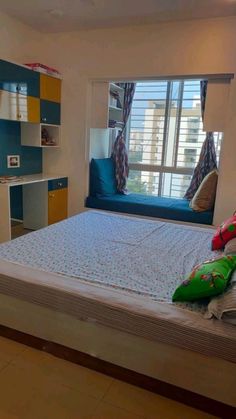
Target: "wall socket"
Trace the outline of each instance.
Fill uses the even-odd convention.
[[[19,168],[20,166],[20,155],[8,155],[7,158],[7,168]]]

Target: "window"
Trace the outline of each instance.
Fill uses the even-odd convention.
[[[200,92],[200,80],[170,80],[172,81],[137,82],[127,133],[129,153],[130,171],[128,182],[129,191],[161,196],[182,197],[189,185],[193,169],[196,165],[206,133],[202,131]],[[214,133],[217,155],[219,156],[222,133]]]

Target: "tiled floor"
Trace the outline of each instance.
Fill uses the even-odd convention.
[[[23,223],[14,221],[11,221],[11,238],[13,239],[22,236],[31,232],[33,230],[25,229]]]
[[[213,416],[205,414],[189,407],[116,380],[90,370],[59,359],[50,355],[0,337],[0,419],[107,419],[201,419],[213,418]]]

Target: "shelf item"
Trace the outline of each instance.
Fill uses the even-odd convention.
[[[117,92],[117,91],[121,93],[122,95],[124,90],[123,87],[120,86],[115,83],[111,83],[109,84],[110,92]]]
[[[27,146],[40,147],[51,148],[60,147],[60,126],[48,124],[39,124],[21,123],[21,145]]]
[[[113,128],[119,128],[122,126],[123,122],[123,116],[124,94],[124,89],[120,86],[119,86],[114,83],[109,83],[109,94],[108,115],[108,127],[110,127],[110,122],[111,120],[116,121],[116,125],[111,127]]]
[[[59,71],[54,68],[46,66],[46,65],[39,63],[26,63],[25,65],[31,68],[32,70],[37,71],[41,73],[55,77],[61,79],[61,75],[60,75]]]
[[[124,125],[124,123],[119,121],[113,120],[110,119],[109,122],[109,128],[112,128],[123,129]]]
[[[120,109],[122,109],[122,99],[119,91],[111,91],[110,89],[110,96],[109,105],[110,107],[114,107]]]
[[[115,111],[123,112],[123,108],[111,105],[109,105],[109,111],[112,111],[110,112]]]
[[[0,184],[3,184],[11,182],[20,182],[18,181],[23,180],[23,177],[19,176],[0,176]]]

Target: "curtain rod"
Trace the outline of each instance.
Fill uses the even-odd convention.
[[[137,82],[146,81],[167,80],[192,80],[196,79],[197,80],[201,79],[206,80],[229,80],[234,79],[234,73],[219,73],[217,74],[208,74],[180,75],[156,76],[150,77],[152,76],[145,77],[123,78],[119,77],[121,78],[113,77],[114,78],[93,79],[90,81],[97,82]]]

